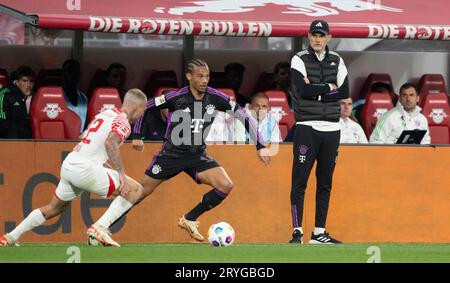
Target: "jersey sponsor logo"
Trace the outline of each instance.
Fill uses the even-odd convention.
[[[155,103],[155,106],[158,106],[164,104],[166,102],[165,95],[160,95],[162,96],[159,96],[154,99]]]
[[[162,169],[160,165],[155,164],[153,165],[151,170],[153,174],[157,175],[158,174],[162,171]]]
[[[304,163],[306,160],[306,155],[299,155],[299,159],[300,163]]]
[[[191,124],[191,128],[193,133],[200,133],[200,129],[204,128],[203,127],[204,121],[204,119],[199,119],[193,118]]]
[[[213,114],[215,110],[215,106],[211,104],[210,104],[205,107],[206,109],[206,113],[210,115],[211,115]]]
[[[436,108],[431,110],[433,111],[427,116],[431,118],[432,118],[433,122],[437,124],[438,124],[442,123],[447,116],[448,116],[447,113],[445,113],[444,109],[440,108]]]
[[[63,111],[59,105],[58,103],[47,103],[44,109],[42,109],[42,112],[45,112],[48,118],[51,119],[55,119],[60,115],[58,114],[63,112]]]

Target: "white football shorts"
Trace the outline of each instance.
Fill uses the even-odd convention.
[[[100,164],[87,159],[71,158],[68,156],[64,161],[61,167],[61,179],[55,191],[55,196],[62,201],[71,201],[81,194],[84,191],[96,194],[102,197],[107,197],[117,190],[120,184],[118,171],[103,166],[103,164]]]

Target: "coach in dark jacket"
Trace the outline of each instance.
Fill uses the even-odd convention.
[[[13,85],[0,90],[0,138],[21,139],[32,139],[32,133],[29,113],[33,92],[35,73],[30,67],[21,65],[13,75]]]
[[[308,39],[310,44],[308,48],[296,54],[291,61],[291,75],[293,94],[293,102],[296,121],[293,149],[293,157],[291,200],[292,217],[294,230],[291,243],[303,243],[302,221],[305,189],[313,164],[317,160],[316,174],[317,180],[315,226],[310,242],[320,244],[341,243],[325,232],[325,227],[332,184],[332,177],[337,157],[340,135],[340,107],[338,100],[349,97],[347,70],[343,60],[338,54],[329,50],[327,45],[331,38],[328,23],[322,20],[316,20],[311,23]]]

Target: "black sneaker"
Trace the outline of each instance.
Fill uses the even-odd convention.
[[[289,241],[289,243],[302,244],[303,242],[303,235],[299,230],[295,229],[292,236],[292,240]]]
[[[311,244],[341,244],[342,242],[337,240],[333,238],[326,232],[323,233],[318,235],[314,235],[314,233],[312,233],[311,240],[308,242]]]

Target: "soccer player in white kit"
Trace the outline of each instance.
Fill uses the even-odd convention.
[[[65,159],[61,168],[61,179],[49,204],[34,210],[12,231],[0,237],[0,246],[14,245],[24,233],[41,225],[47,220],[61,214],[69,203],[84,191],[90,192],[106,198],[111,195],[118,195],[112,202],[108,209],[99,220],[88,229],[87,234],[105,245],[119,247],[120,245],[111,238],[108,227],[133,205],[140,198],[143,189],[140,184],[126,175],[124,169],[120,154],[119,147],[131,132],[130,123],[136,122],[143,114],[146,108],[147,97],[140,89],[131,89],[126,93],[122,107],[118,109],[107,110],[97,115],[83,134],[81,141]]]

